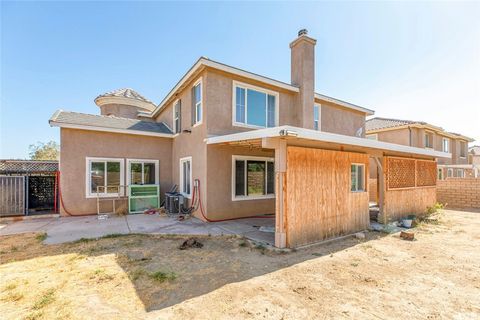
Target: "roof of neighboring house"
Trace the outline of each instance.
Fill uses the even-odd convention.
[[[204,67],[208,67],[230,73],[254,80],[293,92],[299,92],[299,87],[280,81],[260,75],[218,62],[201,56],[197,61],[187,72],[171,90],[158,106],[150,114],[146,113],[142,116],[154,116],[162,110],[179,89],[180,91],[188,82],[190,78],[198,74]],[[317,93],[315,93],[315,98],[331,102],[347,108],[366,113],[368,115],[373,115],[375,111],[350,103]]]
[[[380,131],[391,130],[410,126],[415,127],[420,127],[435,130],[441,134],[449,137],[454,138],[466,140],[470,142],[475,140],[460,134],[446,131],[442,127],[435,126],[423,121],[418,121],[406,120],[387,118],[377,117],[373,117],[375,118],[368,119],[365,124],[366,134],[373,133]]]
[[[172,132],[166,124],[162,122],[157,122],[140,120],[127,118],[123,118],[112,116],[96,115],[57,110],[50,119],[49,122],[51,126],[98,131],[114,132],[131,134],[170,137],[173,136]]]
[[[7,159],[3,160],[0,160],[0,173],[10,173],[8,174],[17,173],[38,173],[53,172],[58,171],[59,166],[57,160],[12,160]]]
[[[475,145],[475,146],[470,147],[469,149],[469,153],[473,154],[474,155],[480,155],[480,146]]]

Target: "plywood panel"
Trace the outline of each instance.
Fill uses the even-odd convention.
[[[385,193],[385,201],[384,212],[387,216],[387,220],[392,221],[406,216],[410,214],[421,215],[425,213],[428,206],[432,206],[436,201],[436,187],[418,187],[416,188],[397,190],[387,190]]]
[[[285,190],[287,223],[286,227],[287,233],[287,246],[294,247],[352,233],[367,228],[369,223],[368,200],[368,192],[351,192],[351,163],[360,163],[365,165],[365,177],[368,177],[368,156],[364,154],[288,146],[287,151],[287,162],[286,185]]]

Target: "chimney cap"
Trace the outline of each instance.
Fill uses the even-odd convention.
[[[305,35],[309,34],[308,33],[308,30],[304,28],[304,29],[299,30],[298,33],[298,37]]]

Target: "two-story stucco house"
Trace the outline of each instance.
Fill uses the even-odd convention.
[[[275,213],[275,246],[280,247],[294,247],[367,229],[369,221],[368,182],[369,158],[374,158],[381,171],[380,208],[386,218],[414,211],[422,212],[426,206],[435,202],[436,158],[449,157],[451,153],[369,140],[364,137],[366,116],[374,114],[372,110],[315,92],[315,41],[303,29],[291,44],[291,82],[286,83],[201,57],[186,73],[157,106],[128,88],[99,96],[95,101],[102,111],[100,116],[58,110],[50,120],[50,125],[61,128],[60,179],[62,214],[97,214],[97,197],[107,198],[126,193],[125,188],[134,183],[160,185],[161,195],[175,186],[188,199],[202,202],[193,214],[198,218],[209,221]],[[392,177],[401,171],[411,175],[424,174],[413,182],[405,178],[395,181]],[[412,161],[427,169],[419,173],[410,165]],[[98,186],[104,187],[104,192],[97,194]]]
[[[444,179],[450,177],[455,177],[460,178],[469,177],[474,175],[474,171],[468,161],[468,143],[475,140],[460,134],[449,132],[440,127],[429,124],[425,122],[419,121],[404,120],[375,117],[366,121],[366,137],[370,139],[435,150],[451,153],[453,157],[438,159],[438,179]],[[371,171],[371,177],[375,173]]]

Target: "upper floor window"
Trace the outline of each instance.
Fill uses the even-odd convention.
[[[320,127],[320,105],[314,105],[314,130],[321,130]]]
[[[255,128],[274,127],[278,124],[278,93],[267,90],[249,85],[238,83],[234,81],[233,90],[234,100],[233,115],[233,124],[236,125],[246,126]]]
[[[445,152],[449,152],[449,139],[447,138],[443,138],[442,141],[442,151]]]
[[[202,112],[203,114],[202,105],[202,82],[200,81],[194,85],[193,90],[193,95],[192,99],[193,103],[192,118],[192,123],[193,125],[202,123]]]
[[[181,100],[177,100],[174,104],[173,113],[173,131],[175,134],[181,132]]]
[[[460,157],[465,158],[466,156],[466,148],[467,150],[466,143],[464,141],[460,141]]]
[[[425,140],[424,145],[425,143],[425,148],[433,148],[433,133],[429,132],[425,132]]]

